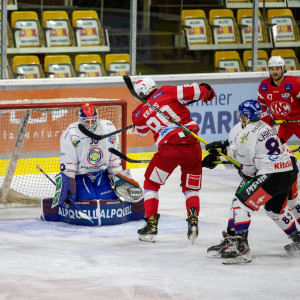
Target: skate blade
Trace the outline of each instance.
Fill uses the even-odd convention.
[[[142,241],[146,242],[150,242],[154,243],[156,240],[155,241],[156,235],[150,234],[148,235],[139,235],[139,240]]]
[[[246,254],[244,255],[238,256],[234,258],[224,258],[222,259],[222,263],[227,265],[228,264],[242,264],[251,262],[252,260],[250,256],[250,254]]]
[[[297,248],[299,247],[292,245],[294,244],[291,244],[284,246],[284,248],[289,256],[300,255],[300,249]]]
[[[189,240],[191,240],[192,245],[197,237],[198,237],[197,233],[197,229],[194,225],[192,228],[192,232],[189,236]]]

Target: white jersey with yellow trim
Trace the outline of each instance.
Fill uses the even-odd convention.
[[[79,122],[73,123],[65,130],[60,139],[60,155],[61,171],[65,173],[68,176],[73,178],[79,174],[87,174],[107,169],[109,174],[115,174],[122,171],[121,162],[120,158],[108,151],[108,148],[114,148],[120,151],[120,144],[118,135],[114,135],[110,137],[100,140],[95,140],[88,137],[79,130],[78,126]],[[110,120],[97,119],[97,126],[94,132],[97,135],[104,135],[116,130],[114,125]]]

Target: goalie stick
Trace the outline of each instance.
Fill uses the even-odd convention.
[[[95,134],[87,129],[86,129],[84,125],[80,124],[78,124],[78,127],[81,132],[87,136],[95,140],[101,140],[107,138],[111,136],[119,133],[134,127],[134,125],[132,124],[128,126],[115,131],[107,134],[105,135],[99,135]],[[183,105],[186,106],[194,103],[195,102],[200,101],[198,100],[192,100],[192,101],[184,103]]]
[[[68,200],[70,200],[71,203],[78,209],[79,213],[79,215],[82,217],[80,218],[86,219],[93,223],[94,223],[86,213],[84,213],[82,209],[69,197]],[[36,168],[50,181],[56,186],[56,182],[46,173],[45,172],[43,169],[41,169],[39,165],[36,165]]]
[[[126,84],[128,89],[133,96],[158,113],[159,113],[163,116],[169,121],[175,124],[180,128],[186,132],[202,142],[203,143],[207,145],[209,143],[193,132],[188,129],[166,114],[142,98],[135,92],[131,79],[128,75],[124,75],[123,78]],[[218,153],[234,164],[239,168],[240,168],[240,164],[228,156],[224,154],[221,152]]]

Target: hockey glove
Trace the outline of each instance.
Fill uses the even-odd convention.
[[[211,150],[207,156],[203,159],[202,163],[202,167],[208,168],[210,169],[214,169],[217,165],[217,164],[213,162],[218,161],[219,161],[218,155],[219,156],[218,152],[215,150]]]
[[[229,144],[228,140],[224,140],[220,141],[217,141],[210,143],[205,146],[206,150],[210,151],[211,150],[218,150],[222,152],[223,154],[227,154],[227,150],[226,147],[230,145]]]
[[[202,83],[198,86],[202,87],[207,88],[205,89],[209,92],[202,98],[202,101],[206,103],[212,100],[215,96],[215,92],[214,90],[209,84],[205,83]]]

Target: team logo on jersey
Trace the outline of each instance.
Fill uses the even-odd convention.
[[[291,107],[289,103],[276,101],[276,102],[271,103],[270,107],[269,107],[271,114],[282,115],[284,116],[290,113],[291,111]]]
[[[159,92],[153,95],[152,98],[154,99],[158,98],[158,97],[163,95],[163,93],[164,92],[160,91]]]
[[[138,117],[141,112],[141,108],[135,113],[134,117],[135,115],[135,118],[139,118]]]
[[[285,91],[291,91],[292,89],[292,84],[285,84]]]
[[[116,136],[110,136],[112,137],[108,137],[110,138],[108,139],[111,144],[114,144],[116,140]]]
[[[272,94],[267,94],[267,99],[271,101],[272,99]]]
[[[262,84],[261,89],[263,91],[267,91],[267,84]]]
[[[101,149],[97,147],[92,147],[94,148],[90,148],[88,153],[87,158],[88,163],[92,165],[96,165],[100,164],[103,157],[103,153]]]
[[[244,133],[242,137],[241,135],[241,142],[239,143],[244,143],[245,139],[246,141],[247,139],[248,134]]]
[[[290,95],[289,93],[282,93],[281,97],[282,95],[282,98],[287,99],[291,96]]]
[[[80,142],[80,140],[76,140],[72,142],[74,147],[76,148],[76,146],[77,148]]]

